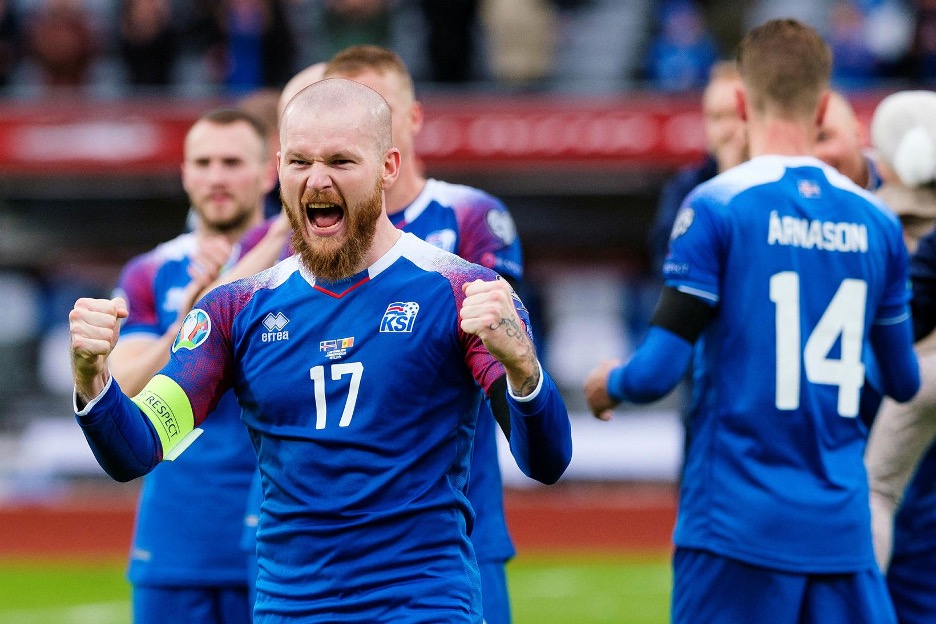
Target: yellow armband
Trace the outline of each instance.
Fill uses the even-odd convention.
[[[189,399],[181,387],[172,379],[164,375],[156,375],[133,400],[153,424],[160,440],[163,453],[163,459],[171,461],[177,457],[203,432],[195,427],[192,408]]]

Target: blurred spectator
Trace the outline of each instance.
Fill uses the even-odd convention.
[[[279,192],[278,178],[276,168],[276,156],[280,148],[279,129],[279,102],[281,95],[281,90],[273,88],[263,88],[244,95],[237,103],[237,108],[245,111],[263,123],[266,129],[268,146],[268,153],[270,160],[270,175],[275,181],[274,187],[267,194],[264,200],[264,219],[280,214],[282,207]]]
[[[243,94],[262,87],[281,87],[295,72],[297,48],[294,36],[287,22],[283,0],[198,0],[193,23],[189,32],[191,37],[202,38],[207,46],[207,59],[213,66],[218,82],[233,94]]]
[[[88,85],[91,68],[100,50],[90,15],[81,0],[47,0],[30,16],[26,28],[26,53],[36,65],[40,73],[39,79],[43,85],[51,87],[79,87]]]
[[[474,79],[477,73],[474,65],[480,0],[420,0],[420,6],[427,30],[426,53],[429,69],[429,79],[434,82],[445,83],[463,83]]]
[[[858,119],[852,107],[843,94],[832,90],[822,123],[820,127],[815,147],[815,155],[863,188],[874,192],[880,187],[882,182],[877,163],[870,150],[865,148],[868,142],[866,128]]]
[[[745,30],[755,27],[771,19],[782,18],[793,18],[810,25],[822,33],[827,32],[828,19],[831,7],[836,0],[756,0],[747,4],[745,18]]]
[[[653,0],[552,0],[558,9],[558,37],[553,84],[557,90],[566,91],[618,94],[624,88],[629,88],[636,77],[643,78],[646,41],[649,39],[648,26],[652,21],[657,2]]]
[[[20,29],[19,18],[8,0],[0,0],[0,87],[6,86],[10,83],[11,75],[16,67],[21,54]]]
[[[370,44],[388,47],[391,43],[391,0],[325,0],[323,14],[324,29],[328,39],[326,55],[330,57],[342,49],[359,44]]]
[[[661,278],[663,263],[668,252],[670,236],[675,219],[684,199],[693,188],[718,174],[747,160],[747,142],[743,122],[737,110],[737,92],[741,87],[740,75],[735,63],[731,61],[721,61],[712,66],[708,84],[703,92],[702,109],[707,154],[702,162],[682,169],[666,181],[660,195],[654,220],[648,238],[651,272],[655,279]]]
[[[650,43],[646,61],[646,76],[656,88],[671,91],[685,91],[702,87],[706,82],[710,68],[718,59],[718,52],[714,37],[708,29],[703,13],[691,0],[666,0],[659,6],[657,22],[658,31]]]
[[[912,75],[918,79],[931,80],[936,76],[936,0],[916,0],[915,30],[911,50]]]
[[[866,88],[873,85],[875,80],[892,76],[907,54],[912,33],[912,16],[900,0],[839,0],[830,8],[827,39],[833,52],[833,80],[841,86]]]
[[[121,0],[119,17],[119,51],[127,70],[130,84],[137,86],[164,86],[169,84],[178,51],[178,37],[173,24],[171,10],[168,0]]]
[[[866,15],[856,3],[844,0],[835,3],[830,12],[827,39],[832,50],[834,60],[832,78],[838,85],[846,87],[866,87],[878,74],[878,60],[866,35]]]
[[[551,0],[482,0],[481,9],[482,20],[489,45],[490,63],[495,79],[501,82],[523,86],[549,77],[553,69],[555,59],[557,30],[557,14]]]

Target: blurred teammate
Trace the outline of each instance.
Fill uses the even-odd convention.
[[[661,191],[654,220],[648,240],[652,272],[659,276],[668,250],[670,234],[678,211],[684,199],[696,186],[737,165],[747,159],[747,145],[743,120],[739,116],[736,103],[736,93],[741,87],[740,75],[734,61],[723,61],[714,65],[710,71],[709,81],[702,95],[703,126],[706,142],[707,155],[702,163],[682,170],[668,180]]]
[[[101,465],[118,480],[137,477],[183,448],[223,392],[233,387],[259,458],[264,496],[257,536],[260,571],[254,615],[257,624],[287,621],[370,622],[480,622],[480,581],[469,537],[473,519],[465,494],[470,449],[483,388],[492,401],[494,413],[518,447],[569,418],[557,388],[537,361],[522,305],[507,283],[489,269],[474,265],[396,229],[386,216],[384,194],[399,174],[400,154],[392,145],[390,108],[376,92],[356,82],[335,78],[310,85],[288,104],[281,124],[280,184],[297,254],[264,273],[211,290],[184,321],[168,364],[133,401],[111,381],[105,359],[118,335],[118,319],[126,314],[122,300],[79,300],[70,316],[78,419]],[[560,474],[568,459],[555,461]]]
[[[347,78],[371,87],[386,99],[391,109],[394,143],[401,155],[400,172],[393,186],[386,193],[389,219],[397,228],[414,234],[438,247],[496,271],[518,290],[523,275],[522,252],[512,218],[503,203],[489,194],[475,188],[426,178],[417,159],[414,143],[423,121],[421,105],[416,101],[412,79],[403,61],[391,50],[379,46],[362,45],[349,47],[335,55],[325,67],[313,66],[297,75],[283,90],[281,108],[302,88],[323,76]],[[484,403],[475,434],[468,496],[477,517],[471,538],[480,567],[486,624],[506,624],[511,620],[505,566],[515,553],[504,517],[501,475],[497,456],[496,425],[488,406]],[[533,478],[550,481],[550,473],[533,472]]]
[[[194,449],[174,463],[161,465],[145,478],[141,492],[129,568],[135,623],[234,624],[251,621],[246,582],[247,560],[239,549],[240,527],[256,459],[232,392],[222,396]],[[197,119],[185,138],[182,180],[194,213],[194,229],[130,261],[121,274],[117,294],[125,299],[129,312],[109,362],[114,378],[129,395],[136,395],[169,360],[170,349],[182,319],[189,311],[199,290],[205,287],[225,264],[234,263],[240,238],[262,220],[264,194],[273,186],[263,125],[253,117],[235,110],[216,110]]]
[[[831,91],[826,111],[821,124],[815,147],[815,156],[830,165],[861,187],[871,191],[877,190],[882,183],[876,160],[870,151],[864,147],[867,142],[867,132],[857,117],[851,105],[839,91]]]
[[[908,247],[917,250],[911,259],[912,300],[915,346],[919,359],[923,383],[920,391],[910,403],[902,404],[884,401],[870,435],[865,455],[871,490],[872,515],[876,554],[886,577],[899,621],[903,624],[922,624],[936,621],[936,448],[932,445],[936,432],[936,337],[932,332],[936,324],[936,235],[933,231],[936,201],[936,93],[929,91],[901,91],[886,97],[875,110],[872,122],[872,134],[887,182],[882,189],[892,207],[901,214],[916,215],[916,226],[905,229]]]
[[[869,344],[881,366],[883,391],[901,401],[912,397],[920,382],[913,350],[907,300],[907,257],[897,219],[868,193],[811,155],[826,101],[832,54],[814,29],[793,20],[772,20],[748,32],[739,47],[738,58],[743,84],[738,105],[747,127],[751,159],[695,189],[678,215],[664,272],[665,286],[647,338],[626,366],[604,361],[586,378],[585,394],[595,415],[606,419],[618,401],[647,402],[665,395],[681,377],[696,344],[694,412],[690,422],[692,439],[683,476],[675,536],[673,622],[804,624],[836,622],[894,622],[894,613],[869,540],[868,485],[862,461],[866,430],[858,415],[864,377],[862,352]]]

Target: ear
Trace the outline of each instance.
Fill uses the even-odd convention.
[[[414,101],[411,107],[410,115],[411,117],[411,123],[414,137],[420,131],[423,124],[424,116],[423,109],[420,102]]]
[[[830,92],[827,90],[822,93],[820,97],[817,109],[815,124],[817,128],[822,126],[827,110],[830,97]]]
[[[746,97],[742,87],[735,88],[735,97],[737,113],[742,122],[748,122]]]
[[[180,177],[182,184],[183,188],[187,193],[189,189],[188,171],[186,164],[187,163],[183,161],[180,165]]]
[[[383,190],[389,189],[395,181],[399,173],[401,158],[399,149],[395,148],[390,148],[386,153],[384,158],[383,169],[381,177],[381,186]]]

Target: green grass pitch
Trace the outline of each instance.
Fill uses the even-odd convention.
[[[668,621],[668,605],[671,580],[668,556],[557,555],[521,555],[508,565],[508,571],[515,624],[660,624]],[[130,624],[129,586],[124,577],[124,561],[104,561],[0,560],[0,624]]]

